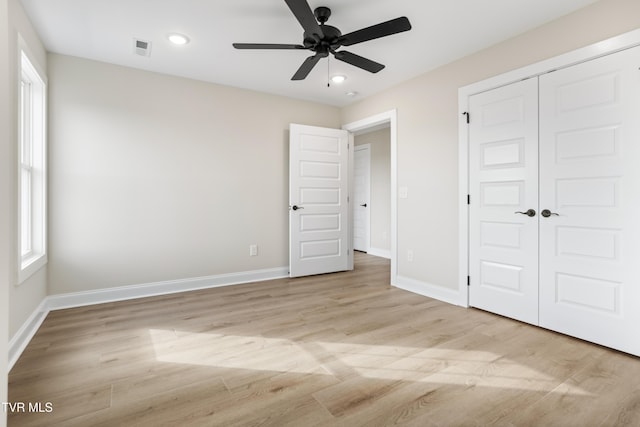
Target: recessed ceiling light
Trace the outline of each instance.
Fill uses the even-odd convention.
[[[331,77],[331,81],[336,84],[339,84],[345,81],[346,80],[346,76],[342,75],[335,75]]]
[[[186,36],[182,34],[176,33],[172,33],[168,35],[168,39],[174,44],[179,45],[184,45],[189,43],[190,39]]]
[[[351,97],[355,97],[358,93],[359,92],[351,91],[350,92],[346,92],[345,95]]]

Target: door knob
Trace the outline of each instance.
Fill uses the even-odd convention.
[[[364,207],[366,208],[367,207],[367,203],[362,204],[359,206]]]
[[[533,209],[529,209],[525,212],[516,211],[515,213],[520,214],[526,215],[530,217],[534,217],[536,215],[536,211]]]
[[[304,209],[304,207],[300,207],[296,205],[293,205],[291,209],[295,211],[299,209]]]
[[[558,216],[559,216],[559,214],[551,211],[547,209],[545,209],[541,211],[541,215],[546,218],[547,218],[553,215]]]

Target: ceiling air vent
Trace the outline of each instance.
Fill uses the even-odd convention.
[[[151,43],[152,42],[134,38],[133,40],[134,44],[134,53],[141,56],[149,57],[151,52]]]

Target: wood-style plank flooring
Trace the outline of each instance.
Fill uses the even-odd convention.
[[[375,426],[398,425],[421,426],[640,426],[640,359],[482,311],[452,306],[389,286],[389,262],[358,253],[355,271],[295,279],[284,279],[51,312],[11,372],[9,382],[9,401],[51,403],[52,412],[9,414],[9,426]]]

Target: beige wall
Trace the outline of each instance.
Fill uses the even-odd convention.
[[[8,345],[9,337],[9,289],[11,285],[12,245],[10,236],[11,230],[11,212],[15,207],[12,202],[7,203],[3,202],[0,206],[0,402],[8,401],[7,392]],[[11,189],[12,189],[10,172],[11,164],[10,135],[9,128],[10,124],[9,115],[10,106],[9,99],[10,80],[9,75],[9,62],[10,56],[8,48],[8,7],[7,0],[0,0],[0,201],[11,201]],[[0,409],[0,427],[6,426],[6,413]]]
[[[391,177],[390,156],[390,128],[383,129],[355,136],[354,141],[355,145],[371,144],[371,165],[370,169],[371,179],[370,184],[371,188],[370,211],[371,218],[370,231],[370,245],[373,253],[378,253],[382,251],[390,252],[390,236],[391,224],[390,220],[391,206],[391,194],[390,181]]]
[[[398,275],[429,284],[450,288],[457,288],[458,260],[458,196],[457,141],[458,113],[457,96],[459,87],[573,50],[640,27],[640,0],[604,0],[512,39],[408,81],[384,92],[342,109],[342,123],[349,123],[396,108],[398,116],[398,187],[408,186],[408,199],[398,199]],[[413,250],[414,262],[407,262],[407,250]]]
[[[70,57],[53,54],[49,57],[50,101],[50,246],[49,269],[50,294],[54,294],[288,266],[288,127],[290,122],[329,127],[340,127],[338,108]],[[259,245],[258,257],[249,257],[249,244]]]
[[[20,69],[20,54],[18,38],[18,34],[21,35],[30,59],[46,78],[46,52],[18,0],[9,0],[9,58],[11,82],[18,82]],[[10,302],[10,309],[9,333],[11,338],[25,322],[47,295],[47,267],[41,269],[21,284],[17,284],[17,267],[19,263],[17,251],[14,251],[14,269],[9,298]],[[17,180],[18,136],[17,119],[19,103],[18,94],[18,84],[11,84],[10,97],[11,103],[10,122],[11,136],[10,157],[16,161],[11,163],[12,199],[16,205],[12,210],[12,234],[10,238],[14,248],[17,248],[18,242],[17,200]]]

